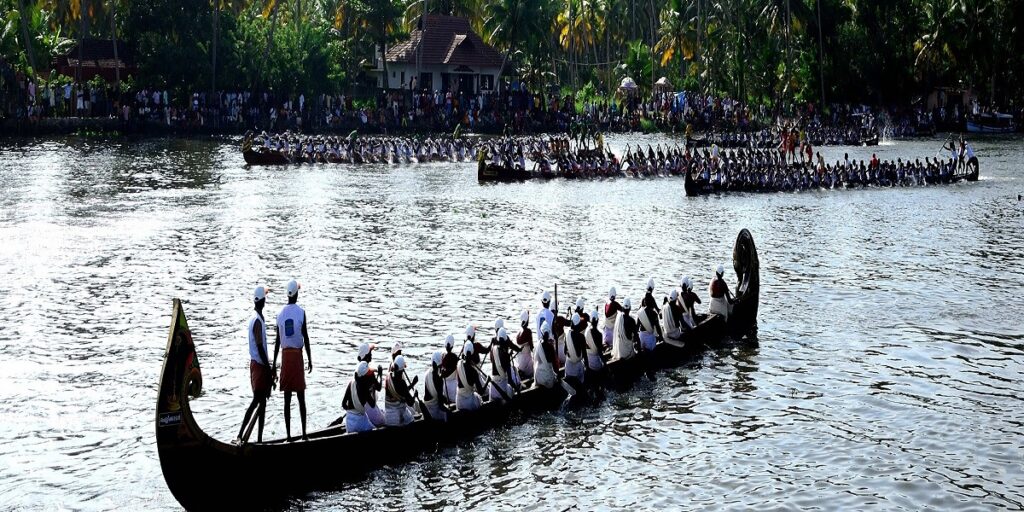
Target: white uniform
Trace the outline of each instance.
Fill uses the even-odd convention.
[[[386,391],[385,396],[385,424],[389,426],[401,426],[413,422],[413,410],[403,401],[398,399],[398,394],[394,386],[392,379],[392,375],[389,374],[385,380]]]
[[[449,402],[454,402],[457,395],[458,387],[457,372],[454,372],[444,380],[445,388],[443,391],[446,393],[446,398],[448,398]]]
[[[662,331],[665,337],[676,340],[680,339],[682,336],[682,332],[677,324],[677,320],[675,317],[675,313],[671,304],[667,307],[663,308],[662,327]]]
[[[430,415],[432,419],[440,421],[447,421],[447,415],[442,406],[438,394],[444,391],[436,388],[433,377],[433,370],[428,370],[424,375],[424,381],[425,397],[431,397],[423,402],[427,409],[426,413]]]
[[[726,295],[719,297],[712,297],[710,300],[709,309],[709,313],[721,315],[726,320],[728,320],[731,308]],[[709,285],[709,294],[711,290],[712,285]]]
[[[557,338],[556,343],[556,357],[557,357],[559,366],[564,366],[566,362],[566,339],[568,335],[568,326],[562,330],[562,331]]]
[[[565,336],[569,338],[566,343],[566,360],[564,366],[564,373],[566,377],[575,377],[581,381],[583,380],[586,367],[583,358],[585,354],[576,352],[574,344],[571,341],[571,333]]]
[[[617,311],[604,318],[604,338],[603,342],[606,347],[611,347],[613,343],[616,320],[620,313]]]
[[[510,380],[518,385],[518,375],[507,375],[499,362],[498,354],[500,347],[496,344],[492,345],[490,353],[492,364],[498,375],[495,375],[492,371],[491,382],[488,386],[489,392],[489,396],[491,400],[503,400],[504,398],[495,386],[500,388],[506,395],[511,396],[513,391]]]
[[[533,351],[530,345],[524,345],[521,350],[516,356],[516,366],[520,377],[524,379],[532,378],[534,374]]]
[[[681,296],[680,296],[678,300],[683,312],[680,321],[693,330],[696,326],[695,320],[691,313],[691,311],[686,307],[685,302]]]
[[[465,370],[466,360],[460,360],[457,367],[456,373],[459,383],[456,402],[457,409],[461,411],[466,410],[474,410],[479,409],[482,403],[482,399],[475,391],[478,383],[469,381],[468,375]],[[477,379],[479,379],[479,372],[477,372]]]
[[[368,431],[373,429],[374,425],[368,417],[367,408],[360,400],[356,388],[356,382],[354,378],[349,385],[349,389],[354,409],[346,410],[345,421],[346,431],[352,433]]]
[[[538,343],[542,338],[541,325],[546,322],[552,330],[553,328],[554,313],[550,309],[542,308],[538,313],[536,319],[536,327],[535,331]]]
[[[540,386],[548,388],[552,388],[556,383],[557,377],[552,364],[548,359],[542,346],[538,346],[536,351],[534,351],[535,358],[534,365],[534,386]]]
[[[624,322],[625,316],[629,313],[625,311],[618,315],[615,321],[614,328],[612,350],[612,360],[619,360],[631,358],[635,353],[634,343],[632,337],[626,332]]]
[[[296,348],[300,349],[304,347],[304,339],[302,333],[302,328],[305,318],[305,311],[297,304],[288,304],[281,310],[277,316],[277,328],[283,348]]]
[[[638,320],[643,327],[643,328],[639,333],[639,337],[642,349],[645,351],[653,351],[655,347],[657,338],[656,335],[655,321],[650,316],[655,313],[646,309],[641,309],[638,315]]]
[[[264,358],[260,357],[260,353],[258,349],[257,341],[253,333],[253,326],[258,323],[262,336],[262,342],[263,354],[267,354],[267,333],[265,321],[255,312],[248,322],[248,327],[247,331],[249,340],[249,350],[251,360],[264,365],[270,365]]]
[[[584,336],[587,343],[587,355],[589,367],[594,370],[600,370],[604,365],[602,357],[602,340],[594,339],[594,329],[585,329]]]

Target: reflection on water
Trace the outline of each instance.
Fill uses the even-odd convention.
[[[309,311],[315,371],[309,378],[310,426],[321,427],[336,417],[358,343],[402,341],[416,373],[447,334],[502,317],[512,326],[522,308],[537,309],[539,293],[557,284],[562,305],[583,296],[589,305],[599,304],[610,285],[637,300],[649,275],[662,293],[689,273],[702,291],[714,265],[728,263],[735,234],[742,226],[752,229],[761,254],[763,287],[758,346],[729,346],[609,398],[597,408],[540,415],[375,472],[364,479],[291,500],[294,507],[591,509],[718,508],[942,509],[1024,507],[1022,386],[1024,275],[1019,170],[1024,144],[1008,140],[978,141],[983,181],[945,187],[684,198],[680,180],[562,182],[478,186],[472,165],[244,168],[233,143],[189,140],[107,141],[0,142],[0,308],[9,318],[0,340],[0,426],[0,503],[14,508],[175,508],[160,472],[153,440],[153,402],[172,298],[183,297],[203,363],[205,395],[192,403],[202,427],[222,440],[232,438],[248,400],[247,352],[242,331],[253,284],[266,282],[278,290],[293,276],[305,284],[300,301]],[[828,148],[825,158],[922,157],[933,155],[939,140],[865,148]],[[270,402],[268,436],[283,434],[280,396]],[[614,148],[667,140],[656,137],[611,139]],[[284,298],[274,292],[267,313],[275,314]]]

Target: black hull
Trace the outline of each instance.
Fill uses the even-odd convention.
[[[525,181],[534,178],[541,178],[548,177],[538,173],[534,173],[527,170],[503,167],[504,166],[480,162],[478,165],[478,181],[483,183],[488,182],[496,182],[507,183]]]
[[[692,177],[692,173],[687,170],[684,174],[684,189],[686,197],[692,197],[700,195],[702,193]]]
[[[243,151],[243,157],[247,165],[254,166],[263,166],[286,165],[291,163],[290,159],[279,153],[273,152],[259,152],[252,150]]]
[[[264,500],[286,500],[289,495],[315,489],[325,489],[359,478],[384,465],[405,462],[426,451],[472,438],[487,430],[512,423],[525,415],[558,409],[568,398],[563,387],[529,389],[515,396],[510,404],[486,403],[479,411],[451,413],[446,424],[422,418],[405,427],[381,428],[358,434],[346,434],[340,423],[310,434],[308,441],[287,443],[280,440],[238,446],[217,441],[203,432],[191,414],[188,397],[200,394],[201,380],[196,353],[180,301],[175,299],[170,333],[162,371],[156,413],[156,438],[161,467],[169,489],[182,506],[189,510],[256,508],[274,504]],[[706,349],[721,346],[729,336],[737,340],[748,336],[756,344],[756,318],[759,301],[759,258],[750,232],[743,229],[737,237],[733,257],[738,280],[732,314],[728,323],[716,315],[708,316],[680,341],[660,342],[653,353],[608,363],[603,380],[608,385],[623,389],[653,370],[678,366],[692,361]],[[575,398],[586,402],[584,391]]]
[[[865,185],[860,182],[838,182],[833,188],[826,185],[787,189],[775,189],[750,186],[746,187],[721,187],[715,184],[697,182],[690,176],[686,176],[684,183],[685,196],[691,197],[714,194],[737,193],[780,193],[835,189],[872,188],[897,188],[901,185],[881,185],[873,184]],[[925,184],[930,185],[936,185],[951,184],[963,181],[972,182],[978,181],[980,174],[980,167],[976,157],[968,161],[965,172],[950,176],[925,178]]]

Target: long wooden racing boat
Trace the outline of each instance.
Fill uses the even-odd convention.
[[[282,440],[238,445],[221,442],[205,434],[191,413],[189,398],[200,396],[202,381],[196,347],[180,299],[175,299],[158,393],[155,420],[157,448],[163,473],[171,493],[187,510],[263,508],[294,493],[335,486],[340,482],[358,478],[383,465],[403,462],[428,449],[468,438],[528,413],[558,409],[568,397],[562,386],[529,388],[513,396],[509,403],[487,402],[478,411],[452,411],[444,423],[420,416],[408,426],[379,428],[365,433],[346,433],[341,418],[325,429],[309,434],[307,441],[289,442]],[[759,259],[752,235],[745,229],[738,234],[733,253],[733,266],[738,278],[732,312],[727,322],[719,315],[705,316],[695,329],[678,339],[658,343],[653,353],[622,360],[609,361],[601,381],[623,386],[654,370],[678,365],[691,361],[705,349],[723,343],[726,338],[756,343],[756,324],[760,286]]]
[[[712,183],[698,182],[693,178],[692,173],[684,173],[684,189],[686,196],[691,197],[716,193],[737,192],[773,192],[778,191],[771,189],[724,189]],[[977,157],[972,157],[966,164],[966,171],[946,176],[935,176],[927,179],[928,185],[955,183],[961,181],[975,182],[980,178],[980,166]],[[817,190],[817,186],[801,190]],[[856,187],[863,186],[857,184],[851,186]],[[841,188],[838,183],[835,188]]]

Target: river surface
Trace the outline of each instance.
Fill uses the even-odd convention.
[[[458,336],[469,322],[487,330],[499,316],[517,333],[519,311],[539,308],[539,294],[557,283],[563,305],[582,295],[591,307],[613,286],[637,302],[650,275],[663,295],[689,273],[703,296],[713,267],[730,261],[733,241],[741,227],[753,231],[763,265],[758,347],[740,346],[706,354],[695,364],[666,372],[654,383],[644,381],[594,408],[541,415],[373,473],[362,480],[293,499],[290,506],[320,509],[635,509],[1019,509],[1024,507],[1024,202],[1024,142],[1012,139],[977,140],[983,175],[979,183],[932,187],[685,198],[681,179],[552,182],[480,186],[472,164],[246,169],[234,142],[211,140],[94,141],[74,139],[0,141],[0,373],[0,509],[176,509],[161,473],[153,435],[156,389],[174,297],[182,298],[202,364],[205,394],[191,403],[201,427],[224,442],[234,438],[250,396],[246,326],[254,284],[270,283],[269,317],[281,308],[288,279],[303,282],[300,302],[309,314],[314,370],[307,378],[310,429],[323,427],[340,414],[342,393],[360,342],[403,343],[417,374],[450,332]],[[940,139],[847,149],[857,158],[933,157]],[[277,392],[268,404],[268,437],[283,436],[282,397]],[[611,144],[665,142],[661,137],[615,137]],[[278,468],[267,468],[262,485],[273,486]],[[844,149],[830,148],[824,154],[834,162]]]

